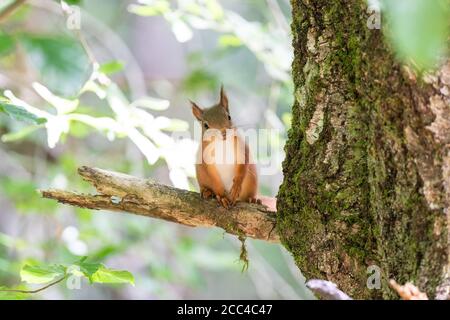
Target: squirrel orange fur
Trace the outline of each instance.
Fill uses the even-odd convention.
[[[245,141],[237,134],[237,130],[233,125],[230,114],[228,103],[228,99],[223,87],[221,87],[219,103],[209,108],[202,109],[195,103],[191,101],[192,109],[193,114],[200,123],[202,128],[202,140],[201,145],[197,154],[196,173],[197,180],[200,188],[200,193],[203,198],[215,197],[222,207],[228,208],[233,205],[238,201],[242,201],[254,203],[259,202],[256,198],[258,187],[258,180],[256,166],[252,161],[252,159],[249,148]]]

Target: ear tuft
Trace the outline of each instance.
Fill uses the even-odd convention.
[[[198,119],[196,120],[202,121],[203,115],[203,110],[194,102],[190,100],[189,100],[191,104],[192,108],[193,115]]]
[[[220,96],[220,100],[219,104],[228,112],[229,112],[228,105],[228,98],[225,92],[223,85],[221,85]]]

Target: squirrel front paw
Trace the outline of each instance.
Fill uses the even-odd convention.
[[[229,209],[231,204],[230,200],[225,196],[216,195],[216,198],[219,204],[220,205],[224,207],[225,209]]]
[[[242,187],[241,188],[241,183],[234,183],[230,191],[230,195],[231,203],[234,205],[239,197]]]
[[[250,203],[258,204],[262,204],[262,203],[261,199],[255,198],[249,198],[248,201]]]
[[[214,194],[210,189],[209,189],[206,188],[202,189],[200,194],[203,199],[208,199],[215,195]]]

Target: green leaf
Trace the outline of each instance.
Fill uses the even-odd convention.
[[[0,291],[0,300],[21,300],[26,299],[27,295],[28,294],[17,292],[5,292]],[[7,290],[12,289],[2,286],[0,286],[0,290]],[[15,287],[14,289],[16,289]]]
[[[67,4],[76,5],[76,4],[80,4],[81,2],[81,0],[64,0]]]
[[[80,267],[80,271],[84,274],[86,278],[88,278],[91,283],[93,283],[94,282],[92,277],[99,269],[102,265],[98,263],[89,263],[82,261],[76,264]]]
[[[156,0],[150,5],[142,5],[130,4],[128,7],[128,11],[137,15],[144,16],[151,16],[160,15],[166,13],[170,10],[170,6],[168,1],[164,0]]]
[[[70,128],[69,132],[71,136],[82,139],[88,136],[92,130],[93,129],[86,124],[81,122],[75,121],[71,121]],[[101,131],[101,128],[95,128],[99,131]]]
[[[63,97],[70,97],[77,96],[79,92],[89,78],[92,72],[92,66],[81,45],[76,39],[65,36],[46,35],[42,35],[22,33],[19,38],[29,59],[30,64],[37,70],[39,70],[39,82],[41,83],[56,95]]]
[[[66,268],[62,265],[47,265],[49,266],[43,265],[39,266],[25,265],[20,272],[21,280],[28,283],[35,284],[41,284],[50,282],[58,278],[65,276],[66,272]]]
[[[122,284],[126,283],[134,285],[134,277],[130,272],[123,270],[117,270],[106,268],[103,264],[86,262],[87,257],[84,256],[70,266],[60,265],[61,264],[45,265],[34,265],[34,262],[29,262],[32,264],[27,264],[23,266],[20,272],[21,280],[31,284],[45,284],[60,279],[69,275],[74,275],[80,277],[87,277],[91,283],[116,284]],[[4,293],[0,292],[0,299],[18,299],[21,297],[10,293]]]
[[[411,62],[420,70],[432,68],[436,65],[440,57],[444,54],[447,49],[447,41],[449,34],[450,9],[447,1],[413,0],[400,0],[390,1],[384,0],[383,3],[388,19],[388,34],[399,58],[406,62]]]
[[[217,76],[214,74],[209,72],[202,69],[198,69],[191,72],[184,80],[183,84],[186,91],[191,92],[201,91],[203,90],[208,91],[212,91],[216,89],[219,82]]]
[[[105,246],[104,246],[95,252],[92,253],[91,256],[93,260],[103,260],[110,256],[118,253],[124,250],[125,246],[123,245],[118,245],[110,244]]]
[[[13,37],[4,33],[0,31],[0,56],[3,55],[5,55],[9,53],[14,50],[15,42]]]
[[[42,124],[46,122],[46,119],[38,117],[22,108],[18,106],[6,103],[0,101],[0,112],[3,112],[7,114],[12,118],[19,121],[28,122],[26,123]]]
[[[89,256],[82,256],[79,261],[79,263],[83,263],[88,257]]]
[[[92,281],[98,283],[104,283],[115,284],[128,283],[134,285],[134,277],[130,272],[122,270],[117,270],[109,269],[103,266],[102,266],[92,275]]]
[[[88,278],[91,283],[105,283],[114,284],[129,283],[134,285],[134,277],[130,272],[122,270],[117,270],[106,268],[103,264],[86,262],[85,263],[86,257],[75,264],[80,267],[80,271]]]
[[[222,18],[224,13],[222,8],[217,0],[206,0],[205,3],[208,10],[215,20],[218,20]]]
[[[112,61],[101,65],[99,69],[99,71],[105,74],[112,74],[123,70],[124,66],[124,63],[121,61]]]
[[[238,47],[243,45],[242,41],[237,37],[234,35],[223,35],[219,38],[218,43],[220,47]]]

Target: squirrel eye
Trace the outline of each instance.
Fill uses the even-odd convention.
[[[231,116],[229,114],[228,116],[228,120],[231,120]]]
[[[204,128],[207,129],[210,127],[208,125],[205,121],[204,126]]]

